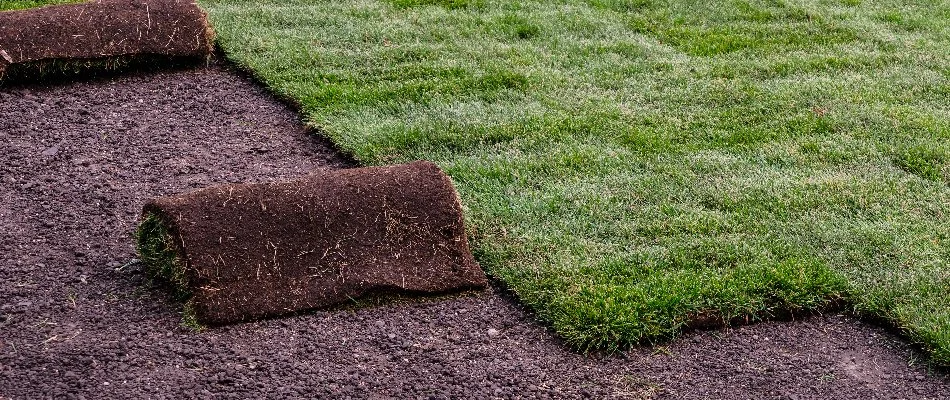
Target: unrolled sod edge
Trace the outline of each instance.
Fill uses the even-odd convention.
[[[432,163],[417,162],[405,165],[326,171],[298,180],[264,184],[224,185],[151,201],[143,209],[143,219],[137,231],[137,247],[146,272],[150,277],[168,283],[175,298],[185,302],[183,321],[188,326],[219,325],[295,313],[334,306],[362,296],[385,295],[439,294],[485,288],[487,280],[469,251],[459,200],[450,179]],[[300,230],[304,214],[318,213],[304,229],[320,231],[321,224],[366,228],[356,239],[365,246],[350,252],[349,257],[323,262],[335,237],[314,237],[314,248],[326,248],[291,269],[282,269],[285,275],[309,269],[330,270],[341,264],[362,265],[364,283],[341,282],[337,277],[295,278],[288,280],[280,274],[258,274],[257,281],[246,277],[260,255],[269,258],[270,247],[261,247],[260,241],[280,240],[274,237],[250,238],[259,230],[277,232],[297,238],[307,236],[310,232],[286,232],[286,227]],[[230,201],[231,210],[252,227],[235,227],[231,233],[219,231],[210,235],[233,235],[244,242],[241,246],[215,248],[221,240],[208,240],[208,233],[221,225],[214,223],[214,217]],[[392,224],[428,219],[426,213],[433,215],[434,222],[421,231],[392,231],[416,236],[407,242],[401,237],[386,237]],[[417,247],[420,242],[424,248],[439,248],[431,259],[419,259],[422,267],[410,263],[411,256],[420,252],[400,246]],[[283,299],[279,307],[259,298],[269,296],[292,296],[296,294],[300,299]],[[377,267],[418,276],[403,276],[401,285],[392,277],[393,271],[378,273],[369,270]],[[282,251],[299,252],[299,242],[279,243]],[[283,214],[266,215],[257,203],[270,202],[269,210],[283,210]],[[218,258],[224,264],[245,264],[223,273],[219,271]],[[282,194],[292,193],[292,204],[278,205]],[[403,215],[395,220],[372,223],[393,213]],[[234,254],[237,248],[252,249],[249,254]],[[416,205],[420,201],[427,204],[422,215]],[[313,204],[301,204],[303,198],[315,199]],[[366,194],[367,188],[377,189],[378,193]],[[360,208],[356,203],[367,203],[370,208]],[[407,250],[400,261],[398,253]],[[362,272],[356,271],[357,281]]]

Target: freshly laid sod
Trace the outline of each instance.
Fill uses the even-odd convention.
[[[5,11],[23,9],[31,8],[48,5],[52,5],[76,3],[83,1],[84,0],[0,0],[0,11]]]
[[[950,4],[944,1],[770,0],[696,2],[635,0],[539,1],[449,0],[361,0],[334,2],[275,0],[204,0],[225,52],[280,94],[298,101],[310,122],[365,164],[378,165],[424,159],[436,162],[452,176],[463,198],[477,258],[488,272],[502,280],[564,339],[580,349],[612,349],[670,338],[689,326],[721,321],[769,318],[787,311],[818,310],[843,299],[856,313],[891,323],[929,351],[936,364],[950,364],[950,38]]]

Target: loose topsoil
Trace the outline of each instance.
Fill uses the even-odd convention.
[[[880,329],[839,314],[793,322],[768,322],[732,329],[687,334],[667,346],[640,348],[620,355],[587,357],[569,351],[498,288],[469,296],[350,310],[327,311],[193,332],[181,324],[179,306],[160,289],[147,287],[135,265],[126,265],[135,255],[132,235],[145,200],[224,182],[261,182],[296,177],[321,168],[337,168],[351,165],[321,140],[305,131],[292,111],[275,102],[254,85],[221,67],[162,73],[51,87],[0,87],[0,385],[0,398],[257,398],[604,398],[947,399],[950,393],[947,375],[930,372],[907,344]]]
[[[146,204],[144,214],[150,219],[139,232],[139,250],[146,272],[160,271],[189,295],[188,308],[198,322],[216,325],[257,319],[335,305],[371,294],[439,294],[486,287],[486,277],[469,250],[458,195],[449,177],[431,162],[419,161],[401,165],[316,171],[298,179],[269,183],[219,185],[180,195],[159,198]],[[155,261],[155,254],[167,254]],[[158,242],[159,251],[150,250]]]

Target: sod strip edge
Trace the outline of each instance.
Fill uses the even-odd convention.
[[[181,195],[155,199],[144,206],[138,239],[140,257],[148,274],[170,282],[177,297],[185,301],[199,324],[216,325],[266,318],[331,306],[370,294],[437,294],[484,288],[488,281],[469,250],[460,203],[450,179],[434,164],[425,161],[401,165],[322,171],[300,179],[274,183],[223,185]]]

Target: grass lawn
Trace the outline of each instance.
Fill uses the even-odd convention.
[[[694,1],[606,0],[570,1],[415,0],[290,1],[284,0],[204,0],[227,56],[251,70],[278,93],[298,101],[310,123],[364,163],[378,165],[425,159],[439,163],[453,178],[463,198],[477,258],[488,272],[502,280],[564,339],[580,349],[612,349],[670,338],[696,321],[768,318],[786,310],[816,310],[843,298],[858,314],[890,322],[928,350],[937,364],[950,364],[950,50],[950,4],[945,1],[778,0]]]
[[[0,11],[16,10],[37,7],[45,5],[51,5],[73,3],[81,2],[83,0],[0,0]]]

